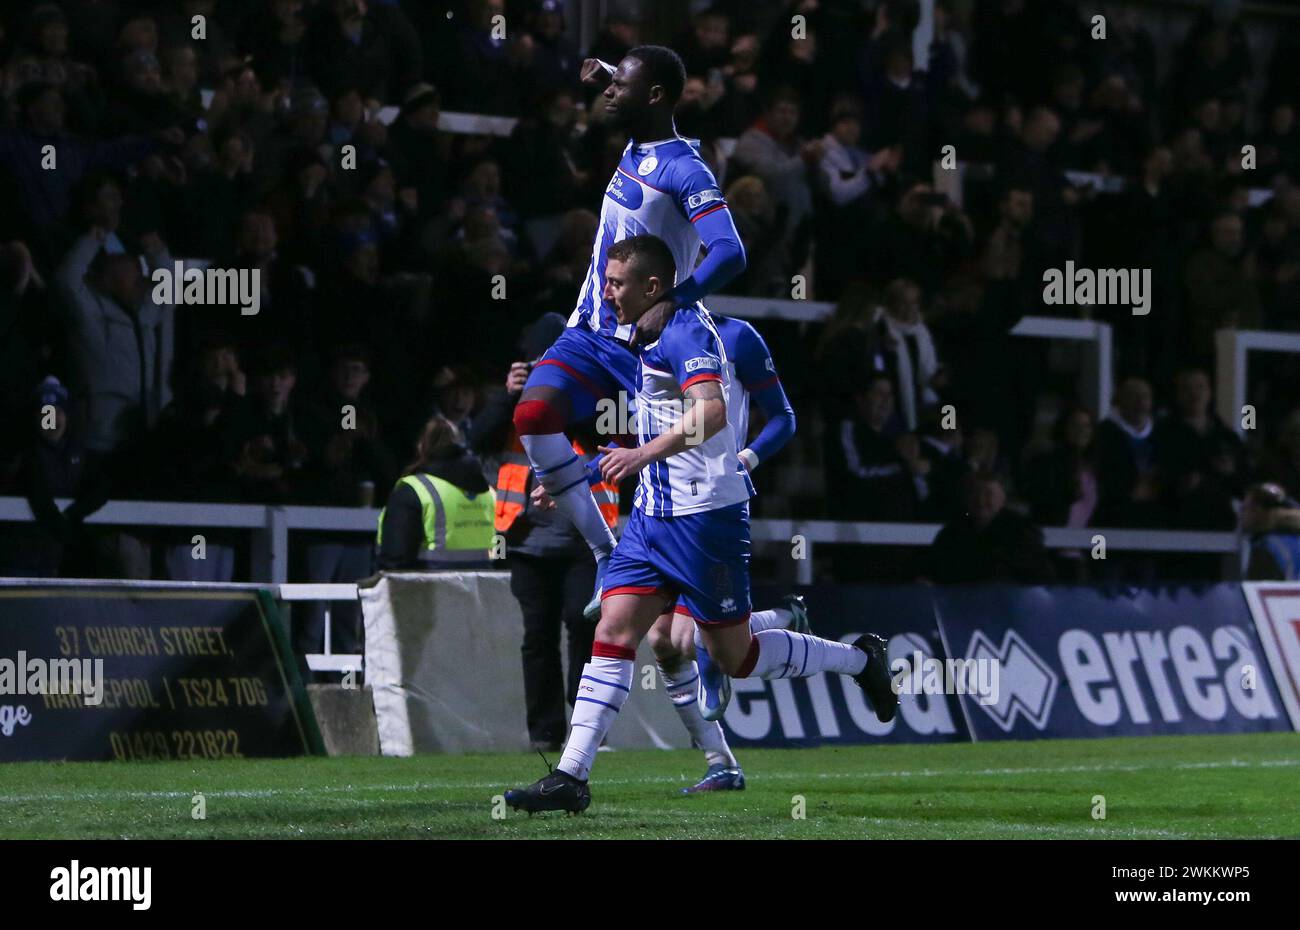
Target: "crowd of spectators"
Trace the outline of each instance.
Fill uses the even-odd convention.
[[[1248,486],[1263,479],[1300,498],[1300,381],[1292,355],[1255,366],[1249,392],[1256,416],[1245,442],[1216,417],[1210,391],[1214,331],[1225,326],[1300,330],[1300,26],[1281,27],[1272,57],[1259,60],[1234,2],[1212,4],[1174,45],[1159,47],[1139,7],[1046,0],[937,0],[926,61],[915,60],[916,0],[673,3],[674,26],[656,3],[614,3],[589,50],[574,46],[566,4],[557,0],[167,0],[0,1],[0,493],[28,496],[40,520],[4,544],[3,572],[176,576],[190,532],[86,533],[81,520],[108,498],[381,506],[429,417],[439,413],[466,431],[516,358],[515,335],[544,312],[568,313],[588,264],[602,193],[627,140],[606,126],[577,74],[586,55],[614,62],[640,41],[667,43],[682,55],[689,77],[676,121],[718,175],[749,257],[727,294],[831,301],[837,310],[824,325],[762,324],[802,423],[795,456],[822,476],[817,492],[782,504],[797,516],[944,522],[942,554],[910,574],[950,581],[955,550],[982,551],[982,577],[1081,578],[1080,553],[1043,554],[1034,524],[1229,529]],[[1057,313],[1112,322],[1119,379],[1113,412],[1082,407],[1077,369],[1044,344],[1008,335],[1023,315]],[[1041,275],[1070,261],[1082,267],[1150,269],[1152,312],[1136,317],[1125,307],[1044,307]],[[259,311],[156,301],[147,275],[180,259],[260,273]],[[515,117],[509,137],[440,130],[443,111]],[[757,514],[786,491],[762,474]],[[1119,180],[1103,192],[1066,175],[1077,170]],[[934,168],[949,145],[963,176]],[[1105,40],[1093,38],[1095,12],[1106,15]],[[52,497],[77,500],[61,514]]]

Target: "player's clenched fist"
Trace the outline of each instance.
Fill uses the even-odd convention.
[[[580,74],[581,83],[591,86],[603,88],[610,82],[613,69],[601,60],[593,58],[584,59]]]
[[[626,478],[630,478],[638,474],[645,467],[640,448],[603,447],[599,446],[597,450],[605,455],[600,465],[603,480],[610,483],[616,483]]]
[[[556,505],[546,490],[542,485],[538,484],[533,489],[530,496],[533,505],[536,509],[544,511],[555,509]]]

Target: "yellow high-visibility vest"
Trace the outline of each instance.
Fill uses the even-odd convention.
[[[419,556],[421,561],[442,562],[477,562],[488,558],[494,535],[495,497],[491,489],[478,494],[468,494],[450,482],[425,473],[404,476],[396,485],[409,485],[421,502],[424,533],[424,545]],[[380,513],[377,544],[382,545],[383,523],[386,509]]]

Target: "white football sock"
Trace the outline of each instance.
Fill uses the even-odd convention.
[[[697,700],[698,668],[694,661],[682,663],[671,672],[660,663],[659,668],[669,697],[678,715],[691,737],[694,745],[704,751],[708,766],[721,764],[729,768],[738,767],[738,762],[727,744],[720,722],[708,722],[701,716]]]
[[[583,781],[587,779],[597,751],[617,716],[630,691],[633,675],[633,660],[594,655],[583,670],[571,719],[571,730],[560,761],[555,768]]]
[[[776,608],[768,610],[751,612],[749,625],[752,633],[757,633],[765,630],[776,629],[786,629],[794,621],[792,612],[784,608]]]
[[[825,671],[857,676],[864,668],[868,658],[867,653],[851,645],[785,630],[768,630],[754,635],[750,656],[754,661],[748,676],[736,677],[783,678],[807,677]]]
[[[563,434],[522,435],[520,439],[539,481],[564,515],[568,517],[586,541],[598,559],[609,556],[617,541],[601,513],[588,484],[586,465]]]

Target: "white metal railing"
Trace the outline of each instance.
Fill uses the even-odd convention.
[[[355,595],[355,585],[286,585],[291,531],[313,531],[375,534],[379,510],[370,508],[239,505],[195,503],[112,501],[86,519],[88,523],[102,525],[145,526],[185,526],[199,530],[216,527],[249,529],[254,535],[252,572],[254,577],[280,586],[281,592],[290,589],[313,592],[316,596],[289,597],[284,600],[351,600]],[[818,544],[926,546],[932,543],[941,526],[934,524],[785,519],[755,519],[750,526],[754,542],[802,544],[804,558],[795,560],[798,583],[812,583],[813,548]],[[1096,536],[1103,536],[1107,550],[1241,554],[1245,541],[1237,533],[1109,528],[1055,528],[1044,528],[1045,543],[1049,548],[1090,549]],[[31,511],[24,498],[0,497],[0,522],[31,522]],[[61,510],[71,502],[65,498],[56,501]]]
[[[1240,435],[1244,434],[1245,407],[1248,401],[1247,394],[1249,353],[1253,351],[1279,352],[1300,354],[1300,333],[1254,330],[1221,329],[1215,333],[1216,359],[1216,389],[1217,407],[1220,418]]]

